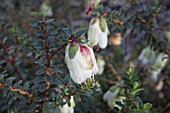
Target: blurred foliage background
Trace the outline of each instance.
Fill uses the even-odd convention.
[[[157,109],[158,113],[170,113],[170,62],[168,59],[163,67],[162,65],[160,72],[151,71],[156,66],[157,58],[160,54],[160,52],[156,52],[153,58],[152,56],[152,50],[149,49],[146,55],[141,56],[142,51],[144,51],[149,45],[148,41],[143,38],[145,36],[145,32],[136,30],[131,31],[125,30],[114,30],[114,25],[108,22],[111,34],[109,36],[109,44],[105,50],[101,50],[98,48],[94,48],[95,53],[97,57],[101,56],[104,61],[104,72],[97,77],[98,89],[94,91],[93,95],[88,96],[86,101],[79,102],[76,106],[75,111],[77,113],[81,113],[85,112],[87,108],[89,108],[88,113],[114,113],[114,111],[108,107],[106,102],[103,101],[103,94],[113,85],[118,84],[119,77],[123,76],[129,64],[135,68],[135,72],[139,77],[141,81],[141,87],[144,89],[140,95],[141,99],[145,102],[152,103],[153,107]],[[36,75],[35,74],[39,66],[35,62],[35,57],[33,44],[36,40],[34,36],[35,30],[31,27],[33,19],[30,15],[30,12],[36,12],[40,11],[43,3],[48,4],[46,5],[52,9],[50,9],[52,14],[47,14],[47,18],[53,18],[54,20],[53,26],[57,32],[60,32],[62,28],[69,26],[75,30],[84,28],[82,29],[88,30],[90,21],[92,16],[86,14],[86,4],[87,0],[0,0],[0,42],[1,46],[0,55],[0,59],[1,71],[6,70],[10,76],[16,76],[19,80],[22,76],[23,81],[31,81]],[[151,4],[154,6],[161,5],[166,8],[161,12],[161,16],[159,16],[156,24],[161,30],[159,39],[166,43],[167,48],[169,48],[170,42],[170,0],[155,0],[155,4]],[[105,6],[109,7],[114,10],[119,10],[122,6],[126,0],[102,0],[101,3]],[[62,53],[57,60],[61,60],[62,63],[57,65],[60,65],[62,71],[68,73],[68,69],[64,63],[64,57]],[[5,113],[10,107],[6,105],[7,100],[0,101],[0,109],[1,113]],[[114,43],[117,37],[120,38],[121,36],[121,46]],[[10,63],[10,56],[15,58],[15,64]],[[140,0],[138,1],[144,4],[150,0]],[[4,38],[8,38],[4,47],[3,44]],[[8,49],[9,53],[6,53],[4,48]],[[58,35],[54,38],[59,41]],[[161,48],[158,44],[156,47]],[[15,54],[17,50],[17,56]]]

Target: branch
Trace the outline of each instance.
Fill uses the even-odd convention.
[[[9,86],[11,87],[9,89],[14,92],[19,92],[24,95],[27,95],[32,98],[33,96],[33,95],[27,92],[20,89],[14,89],[13,86]]]
[[[112,64],[109,64],[109,66],[112,72],[116,77],[117,80],[121,80],[121,78],[118,74],[116,70],[114,68]]]
[[[124,25],[126,23],[124,22],[113,18],[112,21],[121,25]]]
[[[15,64],[14,60],[16,56],[17,48],[15,48],[15,52],[12,58],[10,55],[7,60],[9,63],[10,61],[10,64],[14,67],[15,71],[15,72],[18,76],[21,81],[22,79],[22,77],[18,70],[18,67],[15,66]],[[2,48],[5,54],[8,55],[9,55],[8,48],[7,50],[6,44],[2,44]]]
[[[68,44],[63,44],[62,46],[56,49],[56,53],[66,46]],[[51,54],[49,58],[51,59],[55,54]]]

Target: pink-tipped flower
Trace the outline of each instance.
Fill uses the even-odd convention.
[[[88,32],[88,38],[89,42],[88,43],[93,47],[97,45],[100,45],[98,46],[102,49],[106,48],[108,41],[108,36],[109,32],[106,21],[103,17],[98,18],[97,16],[97,18],[93,18],[90,23],[90,26]]]
[[[73,81],[79,84],[80,84],[86,81],[87,78],[90,78],[94,76],[98,71],[98,69],[94,53],[93,52],[92,48],[88,47],[87,46],[76,43],[73,44],[75,45],[69,44],[67,45],[65,53],[65,57],[69,71],[70,71],[70,75]],[[72,54],[75,54],[74,57],[71,57]]]

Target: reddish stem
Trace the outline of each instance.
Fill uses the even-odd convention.
[[[16,45],[17,47],[15,49],[13,56],[9,56],[7,60],[14,68],[15,72],[21,81],[22,79],[22,77],[18,70],[18,67],[15,66],[15,62],[14,62],[17,54],[18,48],[18,41],[16,38],[17,43],[16,41]],[[9,55],[9,53],[5,43],[3,44],[2,45],[2,49],[3,49],[5,54],[8,55]]]

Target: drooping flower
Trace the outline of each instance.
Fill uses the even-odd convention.
[[[95,17],[97,18],[92,18],[91,23],[90,21],[90,26],[88,32],[88,37],[89,43],[88,41],[89,45],[91,45],[93,47],[97,45],[100,45],[98,46],[102,49],[106,48],[108,41],[108,36],[109,32],[106,21],[103,17]]]
[[[120,110],[123,108],[115,102],[121,102],[119,103],[124,104],[123,100],[127,99],[125,97],[118,94],[120,90],[116,85],[114,86],[113,86],[104,94],[103,99],[103,100],[107,102],[108,106],[112,109],[115,107],[119,109]]]
[[[149,46],[144,49],[143,50],[140,55],[138,59],[139,60],[141,61],[142,65],[147,66],[147,68],[149,75],[152,75],[148,77],[151,78],[152,82],[157,82],[158,78],[158,76],[161,72],[161,71],[165,66],[167,64],[168,60],[167,58],[165,59],[163,58],[167,57],[167,54],[161,53],[157,53],[159,52],[153,51]],[[150,83],[150,80],[149,81]]]
[[[98,70],[97,74],[100,75],[103,73],[105,64],[105,61],[102,56],[97,56],[97,64],[99,69]]]
[[[80,84],[86,81],[87,78],[90,78],[94,76],[98,71],[98,69],[94,53],[93,52],[92,48],[88,47],[87,46],[76,43],[74,45],[70,44],[67,45],[65,53],[65,57],[70,74],[71,77],[73,81],[79,84]],[[74,54],[71,52],[76,52],[74,58],[70,57],[71,54]],[[75,48],[75,51],[74,49],[70,50],[72,49],[70,48]]]
[[[142,62],[143,65],[147,65],[149,63],[154,62],[154,60],[156,56],[155,52],[152,50],[151,50],[150,46],[146,46],[148,47],[144,48],[138,58],[138,60]]]

